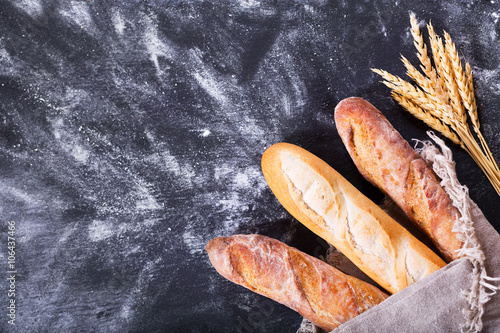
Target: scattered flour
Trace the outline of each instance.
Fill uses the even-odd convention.
[[[249,175],[245,173],[241,172],[240,172],[236,174],[234,178],[233,183],[236,188],[247,189],[249,188],[251,184],[250,185]]]
[[[43,199],[36,196],[32,194],[22,190],[18,188],[5,183],[0,179],[0,187],[2,190],[2,194],[6,194],[5,196],[11,200],[17,201],[18,203],[22,205],[24,210],[26,210],[38,207],[43,206],[44,202]]]
[[[89,156],[91,155],[90,151],[79,143],[72,143],[65,148],[69,150],[69,154],[77,161],[83,164],[87,164],[89,160]]]
[[[71,235],[75,233],[77,231],[76,227],[72,226],[65,228],[60,236],[59,241],[59,243],[66,243]]]
[[[89,7],[87,3],[82,1],[71,1],[68,5],[61,8],[59,13],[68,20],[79,27],[84,30],[89,34],[94,35],[97,33],[95,24],[90,11]]]
[[[41,2],[42,1],[32,0],[14,0],[12,3],[17,7],[25,12],[32,17],[39,17],[43,12],[43,8]]]
[[[89,239],[93,242],[98,242],[106,239],[114,235],[114,227],[110,222],[106,221],[94,220],[88,228],[88,235]]]
[[[138,275],[134,286],[129,292],[124,302],[121,306],[119,313],[120,317],[125,320],[128,321],[132,320],[135,313],[135,308],[137,308],[137,303],[142,301],[143,295],[143,289],[153,278],[155,269],[161,265],[163,261],[162,256],[157,258],[146,262]],[[169,285],[163,285],[162,288],[167,288]]]
[[[254,9],[252,8],[260,7],[261,3],[259,1],[253,0],[239,0],[239,4],[242,8],[249,9]]]
[[[62,117],[57,117],[59,118],[54,118],[51,122],[54,137],[57,141],[64,152],[73,157],[76,161],[83,164],[87,164],[91,155],[90,151],[83,142],[82,138],[79,134],[70,132],[70,128],[66,126]]]
[[[198,233],[191,228],[188,227],[183,233],[182,236],[185,245],[186,245],[190,255],[199,255],[205,252],[206,240]]]
[[[160,33],[158,32],[157,25],[155,24],[153,19],[148,17],[144,19],[146,24],[144,35],[142,39],[145,44],[146,49],[150,59],[154,65],[158,76],[160,77],[168,68],[161,69],[159,59],[161,57],[172,60],[177,56],[176,52],[171,44],[165,36],[160,37]]]
[[[202,138],[203,137],[208,137],[211,133],[212,132],[208,129],[203,129],[201,130],[200,130]]]
[[[493,93],[500,96],[500,69],[496,68],[497,69],[473,68],[473,74],[478,84],[476,91],[477,92],[481,93],[480,89],[489,89]]]
[[[152,194],[150,189],[151,185],[147,184],[142,180],[137,180],[136,183],[136,192],[135,194],[137,198],[136,201],[136,210],[140,212],[147,211],[145,212],[150,212],[159,210],[163,208]]]
[[[193,73],[194,77],[199,84],[205,91],[209,95],[219,102],[223,105],[227,105],[227,98],[224,94],[224,90],[217,81],[208,71],[202,71]]]
[[[120,35],[123,35],[126,28],[126,24],[120,13],[117,9],[113,9],[111,16],[111,19],[116,32]]]

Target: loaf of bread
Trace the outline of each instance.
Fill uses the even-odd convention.
[[[211,262],[217,271],[223,276],[233,282],[274,300],[295,310],[316,325],[328,331],[332,330],[343,323],[386,299],[389,296],[372,285],[345,274],[324,262],[274,239],[259,235],[236,235],[229,237],[219,237],[211,240],[206,247]]]
[[[284,207],[298,220],[312,231],[339,250],[367,275],[390,293],[394,293],[410,285],[444,266],[445,262],[437,255],[413,236],[379,207],[360,192],[336,171],[320,158],[297,146],[286,143],[278,143],[268,148],[263,154],[262,165],[264,176],[273,192]]]
[[[360,98],[353,97],[345,99],[338,104],[335,110],[335,120],[338,131],[352,159],[362,175],[369,181],[386,193],[406,214],[418,227],[426,233],[436,246],[446,261],[457,259],[457,251],[462,247],[462,243],[458,238],[456,233],[452,231],[456,219],[460,217],[460,213],[452,204],[451,200],[440,184],[439,180],[431,168],[425,161],[393,127],[380,111],[367,101]]]

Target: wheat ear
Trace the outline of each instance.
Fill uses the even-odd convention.
[[[410,14],[411,32],[414,44],[417,50],[416,54],[421,63],[420,67],[422,73],[403,56],[401,58],[406,70],[406,74],[414,81],[415,85],[408,82],[383,70],[377,69],[371,69],[384,79],[383,83],[390,88],[392,97],[404,108],[417,118],[423,121],[432,128],[440,132],[454,143],[465,149],[486,175],[500,196],[500,171],[486,142],[481,132],[474,93],[472,71],[470,65],[466,63],[464,72],[456,47],[448,33],[444,31],[444,40],[435,33],[432,23],[427,24],[427,28],[434,67],[429,56],[417,21],[414,14]],[[468,124],[469,118],[479,143],[473,135]]]
[[[436,76],[435,72],[432,66],[431,60],[428,56],[427,47],[421,34],[420,28],[417,21],[415,16],[412,12],[410,15],[411,28],[411,32],[414,40],[414,44],[417,50],[417,55],[421,63],[421,68],[426,76],[431,80]]]
[[[462,123],[467,121],[465,111],[459,91],[459,86],[463,78],[460,73],[463,72],[460,60],[454,44],[451,40],[451,38],[448,33],[444,31],[445,44],[444,49],[444,55],[446,59],[443,63],[443,70],[445,78],[445,82],[450,96],[450,101],[458,119]]]

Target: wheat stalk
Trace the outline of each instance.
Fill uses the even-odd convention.
[[[419,25],[413,12],[410,16],[411,32],[417,56],[420,62],[420,71],[409,62],[404,56],[400,57],[407,71],[406,74],[413,80],[415,84],[410,83],[383,70],[377,69],[371,69],[384,79],[383,83],[391,89],[391,96],[404,108],[414,116],[436,130],[469,153],[472,158],[486,175],[500,196],[500,170],[481,132],[474,91],[472,71],[469,63],[465,63],[465,71],[462,65],[456,47],[449,34],[444,30],[443,39],[435,33],[432,23],[427,24],[427,28],[432,61],[429,56],[427,47],[422,36]],[[477,139],[474,136],[468,124],[469,119]]]
[[[432,66],[431,59],[428,57],[427,48],[420,31],[420,28],[416,19],[415,15],[410,13],[411,31],[414,40],[414,44],[417,50],[417,55],[421,63],[421,68],[426,76],[431,81],[436,81],[436,72]]]

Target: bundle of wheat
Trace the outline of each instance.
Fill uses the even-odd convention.
[[[470,64],[467,62],[464,70],[454,44],[449,34],[444,30],[444,39],[436,34],[431,23],[427,24],[429,40],[432,56],[432,61],[429,55],[417,21],[413,13],[410,14],[411,32],[417,52],[416,54],[421,63],[421,72],[412,65],[403,55],[402,60],[407,70],[407,74],[417,85],[412,84],[383,70],[377,69],[371,69],[376,73],[382,76],[384,84],[390,88],[392,97],[404,108],[417,118],[423,121],[432,128],[438,131],[453,142],[465,149],[487,176],[497,192],[500,196],[500,171],[480,130],[477,108],[474,92],[472,72]],[[476,138],[471,131],[468,122],[469,116]]]

